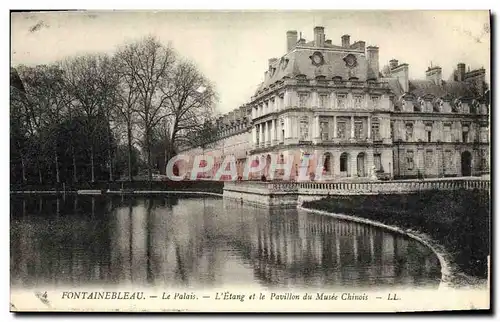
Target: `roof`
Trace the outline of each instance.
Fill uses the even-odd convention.
[[[388,77],[386,78],[381,78],[380,80],[388,83],[389,87],[394,94],[398,97],[402,96],[404,93],[403,89],[398,79],[396,78],[392,78]]]
[[[443,97],[447,95],[451,96],[455,98],[462,97],[473,97],[474,95],[473,88],[474,87],[464,82],[450,81],[442,81],[442,85],[436,85],[433,81],[427,80],[409,80],[409,92],[413,94],[418,97],[428,94],[438,97]]]
[[[327,80],[339,75],[343,79],[348,79],[352,77],[357,77],[361,82],[367,79],[367,62],[364,52],[358,51],[351,49],[349,51],[343,50],[324,50],[317,48],[296,48],[271,64],[271,69],[266,72],[264,81],[258,86],[257,91],[285,77],[294,78],[298,75],[304,75],[308,79],[314,79],[318,76],[325,76]],[[317,51],[322,53],[324,60],[324,64],[317,66],[313,64],[310,57]],[[357,64],[354,68],[346,68],[346,63],[343,59],[349,54],[355,55]]]

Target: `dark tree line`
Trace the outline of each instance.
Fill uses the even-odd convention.
[[[201,132],[212,113],[217,97],[212,84],[197,68],[193,63],[182,58],[169,46],[164,45],[154,38],[148,36],[142,40],[121,45],[113,55],[98,54],[70,57],[50,65],[20,66],[11,69],[10,104],[10,161],[12,183],[72,183],[122,179],[131,180],[139,173],[144,172],[150,181],[154,172],[164,173],[166,161],[177,153],[177,147],[192,144],[189,139]]]

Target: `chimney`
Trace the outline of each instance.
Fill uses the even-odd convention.
[[[379,48],[375,46],[368,46],[367,49],[367,62],[368,64],[367,79],[374,79],[374,80],[378,79],[379,75]]]
[[[433,67],[431,67],[427,69],[426,74],[426,79],[434,82],[434,84],[439,85],[441,85],[442,81],[442,71],[441,67],[437,66]]]
[[[273,63],[277,61],[277,58],[272,58],[268,59],[268,64],[269,70],[270,70]]]
[[[457,66],[457,81],[461,82],[465,80],[465,64],[463,63],[458,63]]]
[[[365,52],[365,42],[363,41],[357,41],[350,46],[352,48],[360,50],[364,52]]]
[[[324,27],[320,26],[316,26],[314,29],[314,41],[315,47],[324,47],[325,34],[324,33]]]
[[[295,30],[290,30],[286,32],[287,38],[287,52],[291,51],[296,46],[298,37],[297,36],[297,31]]]
[[[327,39],[325,42],[325,44],[330,45],[332,45],[332,40],[331,39]]]
[[[391,70],[397,67],[398,65],[398,60],[396,59],[392,59],[389,61],[389,65]]]
[[[342,47],[346,48],[350,47],[350,36],[348,35],[344,35],[341,37],[342,43]]]

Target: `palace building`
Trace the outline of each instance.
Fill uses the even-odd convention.
[[[485,69],[480,69],[466,72],[465,64],[459,63],[450,80],[443,80],[441,67],[431,65],[426,72],[426,79],[418,80],[409,79],[409,65],[393,59],[382,70],[379,65],[379,47],[367,46],[364,41],[351,42],[349,35],[342,35],[339,46],[327,39],[323,27],[315,27],[312,42],[298,37],[297,31],[287,31],[286,36],[286,52],[282,57],[269,59],[263,81],[247,104],[217,119],[218,134],[205,147],[192,147],[181,152],[185,155],[207,154],[214,156],[217,167],[221,164],[225,156],[231,154],[236,157],[238,171],[241,175],[246,157],[256,157],[269,163],[273,156],[280,160],[293,158],[292,178],[296,178],[304,163],[307,173],[313,175],[318,167],[322,170],[321,180],[349,180],[356,179],[473,176],[489,173],[489,92],[485,80]],[[267,167],[262,174],[269,175]],[[215,175],[215,169],[207,177]],[[303,163],[305,157],[309,162]]]

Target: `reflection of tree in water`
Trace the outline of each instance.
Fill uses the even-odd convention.
[[[13,200],[13,228],[11,232],[11,276],[25,284],[42,283],[124,283],[175,286],[220,286],[229,283],[244,283],[237,274],[247,274],[264,286],[353,286],[409,284],[422,285],[439,276],[439,264],[426,248],[412,241],[386,233],[376,228],[333,219],[325,216],[310,215],[292,210],[269,210],[211,198],[167,198],[161,197],[143,198],[134,196],[123,198],[73,197],[60,200],[43,197],[40,201]]]

